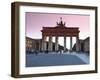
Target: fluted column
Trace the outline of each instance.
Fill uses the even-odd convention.
[[[79,37],[77,35],[76,40],[76,51],[77,51],[81,50],[79,48]]]
[[[49,40],[48,49],[50,51],[52,51],[52,36],[49,36]]]
[[[58,51],[58,36],[56,36],[55,39],[55,51]]]
[[[72,50],[72,37],[70,37],[70,50]]]
[[[66,36],[64,36],[64,52],[66,49]]]
[[[45,51],[46,49],[46,36],[43,36],[42,39],[42,51]]]
[[[40,39],[39,42],[39,49],[38,49],[40,52]]]

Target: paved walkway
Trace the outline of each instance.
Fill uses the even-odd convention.
[[[69,54],[67,51],[67,53],[59,54],[54,54],[53,52],[50,54],[40,54],[36,55],[32,54],[28,54],[26,57],[26,67],[34,67],[39,66],[37,67],[44,66],[51,66],[66,65],[76,65],[85,64],[89,64],[89,56],[85,55],[85,52],[84,54],[82,53],[78,54],[80,53],[76,53],[74,52]]]

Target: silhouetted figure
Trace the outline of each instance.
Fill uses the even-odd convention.
[[[35,49],[35,54],[38,55],[38,51],[36,50]]]
[[[45,54],[48,54],[48,50],[47,51],[46,49]]]

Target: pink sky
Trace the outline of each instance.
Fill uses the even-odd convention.
[[[26,12],[26,17],[25,19],[26,23],[25,21],[26,25],[25,23],[26,27],[26,36],[36,39],[40,39],[42,38],[42,34],[40,30],[42,30],[43,25],[45,27],[54,27],[56,26],[56,22],[59,22],[60,21],[60,17],[62,17],[62,19],[65,23],[66,21],[66,27],[79,27],[80,32],[79,35],[80,39],[84,39],[89,36],[90,30],[90,16],[88,15],[82,15],[68,14],[53,14],[47,13],[49,14],[45,13],[40,13]]]

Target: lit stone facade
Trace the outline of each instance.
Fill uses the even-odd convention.
[[[89,53],[90,49],[90,37],[87,37],[87,38],[83,40],[79,40],[79,47],[81,52],[85,52]],[[76,44],[74,44],[73,50],[76,50]]]
[[[41,50],[41,42],[42,44],[41,39],[34,39],[27,37],[26,38],[26,51],[30,52],[39,51]]]
[[[26,38],[26,52],[33,52],[37,51],[38,52],[42,51],[42,39],[34,39],[27,37]],[[52,48],[53,52],[55,49],[55,45],[57,44],[53,43],[52,44],[53,48],[52,46],[53,50]],[[58,48],[60,49],[64,49],[64,47],[58,44]],[[48,41],[44,42],[46,43],[48,49],[49,42]]]
[[[85,39],[84,42],[84,52],[88,52],[89,54],[90,49],[89,44],[90,46],[90,38],[89,37]]]

